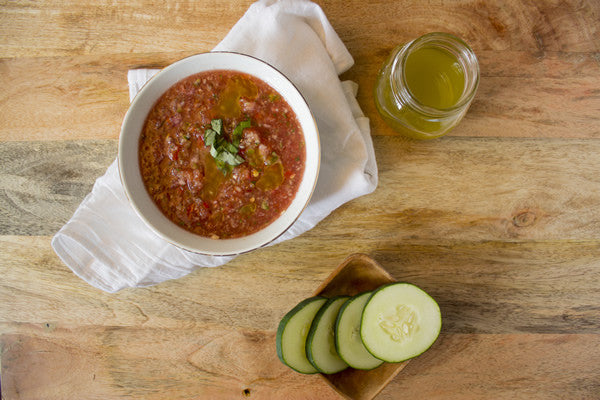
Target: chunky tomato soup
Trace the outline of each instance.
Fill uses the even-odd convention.
[[[148,192],[162,212],[171,220],[186,229],[199,235],[216,239],[240,237],[256,232],[274,221],[290,204],[295,196],[302,178],[306,158],[304,140],[300,125],[293,110],[275,90],[258,78],[237,71],[214,70],[193,75],[175,84],[154,105],[147,118],[141,135],[139,152],[141,173]]]

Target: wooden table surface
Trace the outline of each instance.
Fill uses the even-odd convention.
[[[312,230],[293,240],[239,257],[221,268],[200,269],[184,278],[150,287],[107,294],[77,278],[57,257],[50,246],[51,236],[63,225],[115,157],[120,124],[128,106],[127,69],[162,66],[215,46],[247,9],[251,1],[130,1],[125,4],[91,0],[0,1],[0,340],[2,397],[6,399],[236,399],[332,399],[338,396],[318,375],[304,376],[290,371],[276,359],[273,336],[281,316],[315,289],[352,252],[368,253],[397,279],[416,283],[439,301],[443,316],[442,335],[430,350],[413,361],[381,392],[377,399],[600,399],[600,2],[591,0],[539,1],[393,1],[335,0],[319,2],[356,61],[342,77],[359,83],[358,101],[370,120],[379,173],[377,191],[343,205]],[[431,31],[450,31],[470,43],[481,61],[481,84],[471,109],[459,127],[447,137],[419,143],[397,136],[376,113],[371,93],[378,68],[395,45]]]

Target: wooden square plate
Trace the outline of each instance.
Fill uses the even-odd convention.
[[[332,273],[313,294],[328,297],[339,295],[347,295],[352,296],[362,292],[375,289],[385,284],[395,282],[395,279],[374,260],[367,255],[358,253],[350,256],[341,264]],[[347,399],[362,400],[371,400],[407,365],[408,361],[400,363],[384,363],[379,367],[369,371],[358,370],[350,368],[338,373],[329,375],[321,374],[325,381],[339,393]]]

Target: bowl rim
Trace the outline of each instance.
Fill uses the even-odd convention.
[[[320,134],[316,120],[307,100],[295,83],[282,72],[271,64],[257,57],[243,53],[232,51],[208,51],[194,54],[178,60],[162,68],[143,84],[130,102],[127,111],[122,120],[118,143],[117,155],[118,173],[124,192],[129,204],[137,215],[151,231],[170,244],[188,252],[201,255],[218,257],[235,256],[247,253],[269,245],[286,233],[298,220],[308,206],[316,188],[320,171],[321,159],[321,151]],[[229,252],[212,251],[189,246],[171,237],[150,220],[140,209],[134,198],[132,191],[128,184],[123,171],[124,155],[122,151],[126,124],[133,112],[134,106],[154,80],[158,78],[166,72],[193,58],[209,56],[211,54],[218,54],[250,59],[261,64],[284,80],[296,93],[308,112],[315,137],[316,162],[313,182],[306,194],[306,199],[290,222],[266,239],[251,245],[242,246],[237,250]],[[246,238],[262,231],[279,219],[288,210],[286,209],[273,221],[258,231],[238,238],[220,239],[214,239],[196,234],[179,227],[187,235],[193,235],[199,238],[217,241],[232,241]],[[181,77],[171,86],[193,74],[211,70],[216,70],[220,68],[213,68],[198,71]],[[262,77],[238,69],[237,71],[248,74],[265,81]],[[237,69],[224,67],[223,70],[235,70]],[[170,223],[177,226],[174,222],[167,218]],[[306,135],[304,128],[302,135]],[[299,194],[299,189],[294,197]],[[265,82],[271,87],[271,83]],[[296,106],[292,109],[296,112]],[[306,166],[304,172],[307,172]]]

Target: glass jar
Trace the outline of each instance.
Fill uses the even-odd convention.
[[[450,34],[436,32],[427,34],[396,48],[379,72],[374,93],[377,109],[387,123],[398,132],[416,139],[431,139],[444,135],[459,123],[469,107],[478,87],[479,79],[479,67],[477,59],[473,51],[464,41]]]

